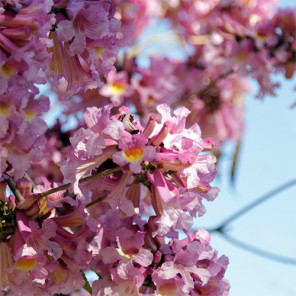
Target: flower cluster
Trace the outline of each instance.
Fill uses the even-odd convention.
[[[223,276],[228,262],[226,257],[217,258],[217,254],[209,247],[209,234],[204,234],[189,236],[187,240],[179,240],[179,231],[189,232],[192,226],[194,217],[203,215],[206,211],[202,203],[203,199],[210,201],[215,199],[219,190],[210,185],[216,174],[215,157],[201,152],[212,150],[215,145],[213,138],[202,139],[199,126],[195,124],[189,128],[184,127],[190,111],[184,107],[176,109],[172,115],[169,106],[164,104],[157,107],[160,116],[152,115],[144,127],[126,107],[119,108],[118,113],[111,116],[113,106],[109,105],[102,108],[88,108],[84,115],[86,127],[78,130],[70,139],[72,151],[69,157],[61,166],[66,182],[70,181],[73,185],[73,191],[82,204],[90,205],[88,223],[92,231],[97,233],[91,243],[91,249],[94,253],[91,268],[103,278],[94,283],[94,295],[145,295],[149,292],[155,295],[167,295],[172,292],[178,295],[189,295],[189,293],[209,293],[207,291],[228,291],[229,287]],[[80,181],[106,171],[112,167],[114,171],[98,181],[94,179],[86,185]]]
[[[279,83],[272,81],[271,75],[275,73],[282,73],[284,68],[286,78],[291,78],[294,72],[294,38],[291,30],[294,26],[295,9],[278,10],[274,9],[276,2],[272,0],[261,2],[257,0],[247,1],[206,1],[206,2],[192,0],[188,1],[180,1],[177,8],[169,2],[166,12],[166,16],[184,39],[195,48],[195,57],[207,70],[221,74],[231,68],[238,76],[250,76],[258,82],[260,87],[258,98],[267,95],[274,95]]]
[[[190,235],[193,218],[204,214],[203,198],[209,201],[215,200],[219,190],[210,185],[216,174],[215,158],[206,152],[212,150],[215,145],[213,138],[202,139],[199,126],[195,124],[189,128],[184,127],[190,111],[183,106],[172,113],[168,105],[163,104],[157,107],[159,115],[151,115],[144,127],[127,107],[115,108],[112,104],[100,109],[95,107],[89,108],[83,115],[86,125],[76,131],[70,139],[71,146],[67,152],[69,156],[61,165],[61,170],[69,184],[61,187],[42,178],[43,184],[32,189],[32,181],[26,178],[19,179],[14,187],[11,176],[5,174],[1,187],[1,253],[1,289],[7,293],[26,295],[31,291],[34,295],[53,295],[57,293],[68,293],[85,286],[84,272],[91,269],[101,277],[92,284],[92,295],[182,295],[226,295],[230,287],[223,276],[229,261],[225,256],[219,258],[209,245],[210,234],[202,230]],[[15,195],[6,196],[6,183],[13,191]],[[186,239],[179,239],[181,231],[186,235]],[[65,190],[71,184],[70,190]]]
[[[44,134],[47,128],[45,122],[41,119],[41,115],[49,110],[49,100],[44,96],[40,96],[36,84],[44,84],[50,80],[52,87],[61,98],[102,85],[101,78],[111,70],[115,61],[118,47],[116,33],[119,29],[119,21],[114,18],[115,9],[109,1],[96,2],[92,1],[45,1],[33,0],[31,1],[2,1],[0,5],[0,97],[0,175],[5,172],[20,179],[29,167],[30,163],[40,161],[44,153]]]
[[[216,158],[209,152],[221,148],[223,143],[229,140],[240,141],[244,130],[244,113],[243,94],[250,89],[247,77],[255,79],[260,85],[259,97],[272,94],[279,85],[270,78],[273,73],[283,73],[288,80],[295,72],[296,43],[295,26],[295,9],[273,10],[274,1],[214,0],[126,0],[2,0],[0,4],[0,295],[37,295],[76,294],[83,289],[83,295],[131,295],[228,296],[229,285],[224,276],[229,260],[210,247],[210,233],[200,228],[192,233],[194,220],[206,212],[203,202],[215,200],[220,190],[211,184],[216,175]],[[166,56],[151,56],[143,63],[139,38],[149,24],[164,22],[174,30],[174,36],[183,45],[185,57],[181,60]],[[53,103],[63,109],[56,124],[49,128],[41,116],[50,109],[49,98],[39,92],[39,84],[47,84]],[[89,283],[87,277],[89,271],[95,272],[98,278]],[[64,123],[72,127],[68,131]]]
[[[48,50],[52,45],[47,33],[51,30],[54,20],[54,16],[49,14],[52,5],[52,1],[46,0],[47,1],[33,0],[31,1],[1,1],[0,8],[0,22],[1,26],[0,33],[0,67],[1,71],[0,80],[0,95],[6,92],[15,84],[21,85],[25,88],[30,88],[32,83],[46,83],[47,79],[47,67],[50,61],[50,53]]]
[[[156,213],[165,215],[166,211],[187,211],[191,206],[201,214],[204,210],[200,203],[203,197],[213,201],[217,194],[217,188],[212,188],[209,184],[215,176],[216,170],[214,164],[216,159],[209,154],[201,154],[201,152],[211,150],[215,145],[213,138],[202,140],[199,126],[195,124],[190,128],[185,128],[186,119],[190,111],[184,107],[175,110],[172,117],[169,106],[164,104],[157,107],[161,118],[159,123],[156,115],[152,115],[144,128],[127,107],[121,107],[118,114],[110,115],[113,105],[108,105],[100,109],[94,107],[88,108],[84,115],[87,127],[79,129],[70,139],[73,148],[72,152],[68,151],[69,155],[68,159],[62,163],[61,169],[65,177],[64,181],[73,183],[73,192],[86,202],[90,202],[89,185],[87,189],[87,195],[83,195],[84,187],[79,185],[79,180],[93,171],[99,170],[106,163],[110,162],[120,167],[122,172],[120,176],[111,176],[105,177],[114,183],[109,197],[104,200],[114,209],[124,204],[124,213],[129,216],[136,214],[136,209],[140,210],[140,204],[136,205],[124,194],[115,194],[114,191],[124,193],[126,185],[149,182],[151,204]],[[182,198],[183,204],[180,209],[176,208],[176,202]],[[99,187],[104,190],[103,183]],[[141,177],[147,180],[141,182]],[[158,188],[162,188],[160,193]]]
[[[6,196],[5,192],[6,182],[1,183],[0,209],[1,213],[0,272],[0,280],[1,290],[12,295],[53,295],[57,293],[69,293],[76,289],[82,288],[84,284],[83,276],[80,270],[86,270],[91,260],[91,254],[88,250],[86,240],[88,233],[88,228],[85,222],[86,214],[84,208],[70,198],[63,198],[63,192],[42,197],[38,196],[38,191],[43,191],[51,185],[44,179],[45,185],[36,187],[32,194],[32,181],[23,178],[18,180],[16,185],[19,195]],[[69,214],[64,211],[67,207],[73,208]]]
[[[120,22],[114,18],[114,8],[109,1],[94,1],[73,0],[69,1],[61,1],[53,7],[56,17],[55,29],[50,33],[50,37],[53,41],[52,58],[50,65],[51,79],[55,89],[61,98],[67,98],[80,92],[84,93],[86,90],[102,86],[101,76],[106,75],[112,69],[115,62],[118,47],[116,43],[117,39],[116,34],[119,30]]]
[[[93,294],[98,296],[105,295],[184,295],[228,295],[229,285],[224,278],[224,274],[229,261],[225,256],[217,257],[217,252],[212,250],[209,244],[210,235],[205,231],[201,231],[196,232],[184,240],[173,239],[167,244],[158,240],[153,240],[148,230],[142,229],[137,225],[131,225],[132,221],[127,218],[119,220],[116,216],[114,212],[110,212],[103,218],[109,221],[114,220],[114,223],[105,226],[102,230],[100,236],[95,238],[93,249],[97,249],[97,255],[93,263],[93,267],[102,279],[98,280],[93,283]]]
[[[28,169],[30,165],[30,161],[40,161],[42,155],[40,148],[44,141],[44,137],[43,135],[47,128],[47,127],[41,116],[45,112],[49,111],[49,101],[47,97],[43,96],[36,97],[39,91],[35,88],[31,91],[19,86],[11,86],[7,92],[0,96],[0,175],[5,171],[18,178],[21,178]]]
[[[165,103],[175,106],[183,104],[192,111],[189,122],[198,122],[205,134],[216,138],[219,149],[223,143],[229,140],[239,141],[242,137],[244,130],[244,112],[243,95],[251,89],[247,80],[248,76],[259,83],[258,97],[262,98],[266,95],[275,95],[280,84],[272,78],[275,73],[284,73],[286,78],[291,79],[295,70],[295,35],[293,29],[295,25],[294,18],[295,11],[291,9],[271,9],[275,4],[273,0],[265,1],[264,5],[256,0],[252,1],[189,1],[159,1],[162,7],[162,12],[177,33],[179,39],[190,47],[187,59],[183,61],[161,57],[151,57],[147,66],[143,67],[132,58],[128,58],[129,52],[116,62],[116,72],[110,72],[105,81],[106,85],[101,89],[81,95],[80,108],[94,105],[101,106],[107,103],[106,98],[117,104],[131,104],[137,109],[137,113],[144,118],[152,112],[158,104]],[[124,7],[131,13],[147,13],[147,8],[138,9],[141,1],[135,3],[131,1],[126,6],[116,3],[117,15],[121,15]],[[138,23],[132,33],[135,33],[143,27]],[[158,14],[145,14],[150,20]],[[73,111],[75,107],[71,105],[69,112]],[[123,16],[123,30],[126,28]],[[153,1],[152,7],[156,7]]]

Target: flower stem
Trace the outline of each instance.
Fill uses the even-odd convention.
[[[6,181],[10,189],[18,201],[19,202],[21,202],[25,200],[25,199],[21,193],[17,188],[12,178],[10,177],[9,179],[8,177]]]
[[[94,175],[83,178],[80,181],[79,179],[79,184],[81,184],[98,178],[102,178],[113,173],[120,172],[122,168],[118,167],[114,167],[116,168],[109,169]],[[38,194],[38,198],[40,199],[41,198],[57,192],[60,191],[64,190],[70,187],[71,183],[66,183],[66,184],[56,187],[44,192]]]
[[[109,194],[106,194],[94,200],[86,205],[86,209],[87,208],[99,202],[104,200],[107,196]]]
[[[279,193],[292,187],[296,185],[296,179],[293,179],[289,181],[274,189],[266,194],[265,194],[239,210],[235,213],[231,215],[227,218],[217,227],[208,231],[213,232],[223,232],[220,230],[225,230],[226,225],[227,226],[235,220],[239,218],[243,215],[259,205],[273,197]]]
[[[176,107],[183,104],[192,98],[196,96],[197,97],[201,95],[207,91],[211,88],[215,86],[217,82],[221,81],[220,80],[225,78],[231,74],[235,72],[233,71],[235,70],[231,69],[230,70],[222,74],[218,77],[212,81],[207,85],[198,91],[187,96],[182,98],[179,100],[171,104],[172,107]]]

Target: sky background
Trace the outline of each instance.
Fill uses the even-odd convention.
[[[220,172],[221,178],[215,183],[221,190],[219,197],[213,202],[206,205],[207,213],[197,221],[199,227],[212,228],[218,225],[230,215],[264,194],[295,178],[296,166],[295,156],[296,146],[296,109],[290,109],[290,105],[296,101],[296,93],[291,90],[296,83],[296,79],[292,81],[282,81],[282,86],[276,98],[267,97],[262,101],[254,98],[256,91],[246,97],[246,129],[241,150],[235,188],[231,186],[228,179],[229,161],[224,161]],[[275,196],[238,219],[232,223],[229,233],[236,238],[250,244],[277,254],[289,257],[296,258],[295,252],[296,248],[296,217],[295,213],[296,205],[296,186]],[[247,296],[252,295],[285,296],[296,295],[296,265],[289,265],[269,260],[240,249],[226,241],[218,234],[212,234],[212,246],[222,254],[226,254],[229,258],[230,262],[226,275],[231,284],[230,296]]]
[[[239,164],[235,189],[230,186],[226,176],[230,163],[226,161],[222,165],[221,179],[216,183],[221,189],[221,193],[214,203],[207,203],[207,212],[204,217],[198,220],[199,226],[210,228],[216,226],[231,214],[257,198],[291,180],[296,178],[296,161],[295,157],[296,145],[296,109],[289,108],[296,100],[296,91],[292,89],[296,86],[296,78],[286,81],[280,75],[277,79],[283,84],[277,93],[277,97],[267,97],[263,100],[254,99],[258,89],[254,83],[254,91],[246,96],[245,102],[246,106],[246,128],[239,160]],[[296,205],[296,185],[287,190],[280,193],[233,222],[229,234],[247,243],[280,255],[296,258],[296,217],[295,213]],[[212,234],[212,246],[222,254],[226,254],[229,258],[230,262],[226,275],[231,285],[230,296],[266,295],[271,296],[291,296],[296,295],[296,265],[289,265],[269,260],[240,249],[226,241],[218,234]],[[290,1],[279,1],[280,6],[284,7],[296,4]]]

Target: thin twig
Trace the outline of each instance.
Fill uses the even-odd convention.
[[[104,177],[113,173],[120,172],[122,168],[118,167],[114,167],[116,168],[109,169],[94,175],[83,178],[79,180],[79,184],[81,184],[95,179]],[[41,198],[57,192],[60,191],[64,190],[70,187],[71,183],[67,183],[58,187],[53,188],[49,190],[38,194],[38,198],[40,199]]]
[[[86,209],[87,208],[95,204],[104,200],[109,195],[107,194],[104,195],[94,200],[86,205]]]
[[[18,201],[19,202],[21,202],[25,200],[25,199],[21,193],[17,188],[12,178],[10,177],[11,178],[7,178],[6,181],[10,189]]]
[[[240,153],[241,145],[241,139],[239,139],[236,144],[235,152],[234,152],[232,164],[231,171],[231,181],[234,186],[235,183],[237,169],[238,159]]]
[[[218,233],[225,239],[231,243],[237,246],[250,252],[269,259],[283,263],[287,264],[296,265],[296,258],[292,258],[276,254],[256,247],[248,244],[237,239],[229,235],[226,228],[228,227],[230,223],[237,219],[252,209],[256,207],[262,203],[268,200],[277,194],[295,185],[296,185],[296,179],[294,179],[288,182],[287,182],[259,198],[253,202],[239,210],[239,211],[230,216],[222,223],[217,227],[207,231]]]
[[[195,96],[197,96],[197,97],[201,95],[208,90],[216,85],[216,83],[222,79],[226,78],[226,77],[234,72],[231,68],[230,70],[221,75],[217,78],[213,80],[207,85],[198,91],[187,96],[171,104],[172,107],[176,107],[184,103],[189,100]]]
[[[279,193],[290,188],[291,187],[296,185],[296,179],[294,179],[287,182],[276,188],[252,202],[241,209],[227,218],[217,227],[208,231],[213,232],[222,232],[223,229],[232,222],[240,217],[249,211],[266,201],[273,197]]]
[[[296,258],[294,258],[283,256],[264,250],[246,243],[239,240],[229,235],[224,232],[219,232],[224,239],[236,246],[250,252],[269,259],[275,261],[282,263],[294,265],[296,265]]]

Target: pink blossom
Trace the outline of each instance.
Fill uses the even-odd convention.
[[[179,86],[179,82],[174,72],[175,68],[174,64],[169,61],[168,59],[152,58],[151,63],[149,68],[138,69],[137,71],[141,76],[135,75],[131,80],[131,84],[134,90],[135,90],[136,96],[133,96],[132,100],[138,111],[144,114],[151,108],[155,108],[159,104],[166,102],[168,105],[178,98],[180,90]]]
[[[57,27],[56,32],[51,33],[54,45],[52,50],[53,54],[51,64],[51,71],[54,77],[53,81],[55,88],[62,98],[67,98],[81,91],[85,92],[89,89],[94,89],[103,85],[100,76],[102,73],[105,77],[109,71],[112,70],[118,48],[116,44],[116,32],[118,31],[120,23],[113,17],[114,11],[112,4],[108,1],[93,2],[93,1],[86,2],[81,0],[68,1],[65,12],[67,16],[67,20],[61,13],[57,17]]]
[[[121,138],[118,146],[121,151],[114,153],[112,157],[113,161],[123,167],[128,164],[130,170],[135,173],[141,173],[141,163],[144,161],[153,161],[156,156],[156,152],[154,146],[145,146],[149,142],[143,135],[139,134],[134,135],[126,134],[126,136]]]
[[[129,86],[128,81],[128,74],[125,72],[121,72],[115,73],[117,72],[110,71],[108,74],[107,79],[107,83],[100,90],[100,94],[103,96],[109,97],[111,101],[112,102],[116,104],[122,104],[125,98],[132,95],[133,91],[131,87]]]
[[[181,241],[175,240],[170,242],[170,252],[175,255],[170,257],[171,256],[166,255],[167,260],[158,268],[153,271],[152,278],[156,284],[158,290],[161,295],[167,295],[164,293],[170,293],[173,295],[197,295],[200,293],[207,293],[204,295],[219,295],[223,295],[227,295],[229,289],[229,285],[223,278],[219,278],[218,274],[223,275],[228,263],[226,256],[221,256],[218,260],[216,251],[212,250],[209,244],[210,236],[205,230],[198,231],[188,238]],[[177,273],[182,276],[178,278]]]
[[[5,169],[0,173],[3,173],[10,163],[13,167],[10,174],[15,176],[17,179],[22,177],[24,173],[29,167],[30,161],[39,161],[42,155],[39,149],[42,145],[44,140],[44,134],[47,128],[46,124],[41,117],[43,113],[48,111],[49,107],[49,101],[47,97],[42,96],[37,99],[38,92],[35,87],[30,91],[27,89],[16,85],[10,87],[6,94],[1,96],[0,101],[0,121],[3,125],[0,129],[0,141],[3,151],[1,158],[1,166]]]
[[[0,13],[1,35],[1,50],[0,54],[1,60],[0,94],[4,94],[9,88],[9,80],[17,80],[17,84],[28,87],[28,84],[39,83],[46,83],[47,79],[46,75],[47,71],[47,67],[50,60],[50,55],[48,50],[52,45],[47,35],[54,21],[54,16],[49,13],[52,5],[52,1],[47,1],[33,0],[35,1],[24,2],[16,1],[16,3],[6,3]],[[11,13],[10,7],[14,8],[15,13]]]
[[[149,3],[144,0],[128,0],[124,2],[117,0],[113,0],[116,10],[115,17],[120,20],[122,24],[119,36],[121,46],[126,46],[130,45],[139,37],[141,33],[147,25],[153,21],[153,17],[160,15],[161,11],[161,6],[159,2],[155,0],[148,1]]]

